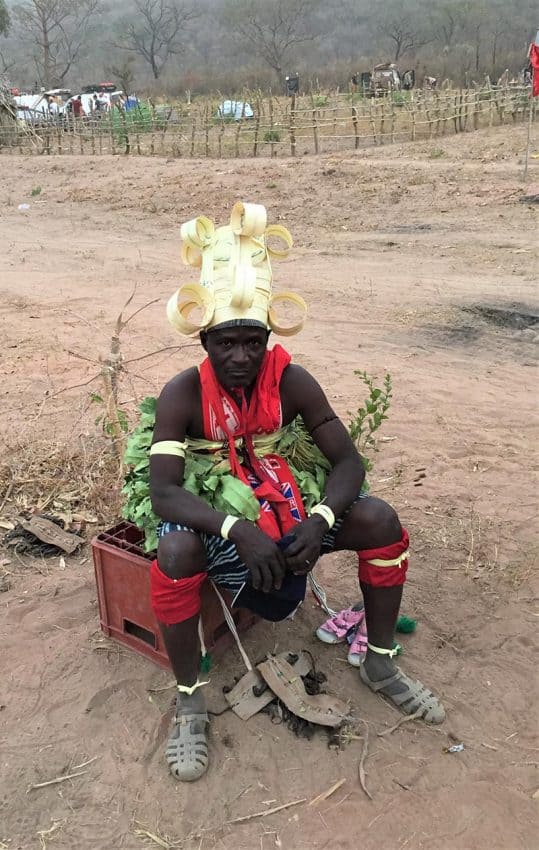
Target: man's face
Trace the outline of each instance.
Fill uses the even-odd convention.
[[[202,341],[219,382],[227,391],[236,388],[247,388],[255,381],[261,366],[267,346],[268,334],[266,330],[261,327],[236,327],[227,329],[209,331]]]

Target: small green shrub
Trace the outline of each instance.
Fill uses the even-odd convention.
[[[429,158],[434,159],[440,158],[445,156],[445,151],[439,148],[435,148],[431,150],[429,154]]]
[[[275,129],[270,129],[264,133],[263,138],[264,142],[280,142],[281,138],[280,132]]]
[[[316,108],[320,108],[324,107],[328,105],[329,100],[328,96],[324,95],[319,95],[314,97],[313,102],[313,103]]]
[[[31,196],[34,197],[38,196],[40,195],[42,191],[42,187],[41,186],[37,186],[31,189]]]
[[[348,425],[350,436],[362,456],[366,472],[370,471],[373,465],[371,460],[365,454],[370,451],[374,452],[378,451],[377,440],[374,435],[386,419],[392,395],[392,384],[390,372],[385,374],[382,388],[375,387],[373,378],[364,371],[355,370],[354,374],[360,378],[367,387],[369,394],[363,405],[358,407],[355,413],[349,411],[348,414],[351,418]]]

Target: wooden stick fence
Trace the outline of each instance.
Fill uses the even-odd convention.
[[[529,121],[531,105],[530,90],[525,87],[490,87],[482,89],[398,92],[378,99],[365,99],[358,94],[296,95],[288,98],[244,92],[238,99],[240,103],[254,103],[255,116],[247,119],[244,104],[237,120],[218,117],[218,100],[202,99],[188,105],[157,108],[153,105],[126,113],[118,111],[96,117],[75,118],[71,115],[38,125],[19,124],[15,132],[11,127],[0,136],[0,152],[35,153],[49,155],[97,155],[106,154],[178,156],[217,158],[228,157],[291,156],[334,152],[405,141],[431,140],[449,134]]]

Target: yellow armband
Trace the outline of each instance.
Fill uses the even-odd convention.
[[[187,448],[187,442],[182,442],[170,440],[163,441],[160,441],[153,444],[150,449],[150,456],[155,455],[170,455],[185,459],[185,455]]]

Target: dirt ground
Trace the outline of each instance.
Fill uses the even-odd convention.
[[[26,479],[19,457],[65,443],[82,445],[92,467],[98,405],[89,401],[98,356],[106,354],[115,319],[136,283],[133,310],[156,298],[122,332],[122,351],[128,363],[120,394],[130,418],[137,400],[158,390],[175,372],[200,360],[199,346],[169,349],[180,341],[165,319],[164,302],[191,273],[179,261],[179,224],[199,213],[224,223],[231,204],[239,199],[266,203],[270,222],[283,221],[297,240],[291,259],[274,267],[276,287],[296,289],[307,299],[311,311],[304,332],[286,342],[294,357],[316,375],[344,420],[365,396],[354,369],[393,377],[394,395],[371,477],[371,490],[394,504],[410,532],[413,552],[402,612],[418,619],[417,633],[403,638],[402,667],[432,687],[446,704],[448,720],[436,730],[411,721],[385,737],[377,735],[400,719],[396,711],[362,686],[341,649],[318,644],[312,632],[323,618],[310,597],[292,623],[258,625],[246,636],[245,648],[255,660],[269,650],[308,648],[329,680],[329,689],[350,702],[370,730],[365,767],[370,800],[357,780],[363,741],[355,740],[342,750],[329,749],[323,732],[307,743],[261,714],[245,723],[230,713],[214,719],[211,732],[211,769],[202,782],[179,786],[168,774],[163,753],[170,718],[171,690],[149,691],[170,684],[170,674],[127,650],[104,651],[96,636],[99,625],[91,552],[47,560],[18,556],[6,545],[0,551],[0,673],[0,846],[1,850],[181,847],[190,850],[304,850],[308,848],[529,850],[537,846],[538,774],[536,643],[537,480],[533,471],[537,435],[536,376],[538,325],[518,318],[496,323],[481,307],[512,308],[537,315],[537,206],[521,202],[525,128],[502,128],[429,143],[381,148],[355,155],[284,160],[193,161],[138,158],[0,157],[2,364],[2,457],[15,479],[0,492],[2,532],[21,509],[32,507],[39,476],[34,466]],[[316,569],[335,607],[356,598],[353,557],[327,557]],[[225,707],[221,687],[243,671],[239,655],[232,649],[215,667],[207,693],[212,711]],[[307,801],[243,823],[231,820],[299,800]],[[324,802],[310,807],[308,802],[342,778],[346,782]],[[80,773],[71,780],[29,790],[67,772]],[[530,186],[539,181],[539,161],[531,160]],[[444,746],[464,742],[463,752],[446,755]],[[71,509],[88,513],[73,495]],[[88,540],[98,526],[86,525]]]

